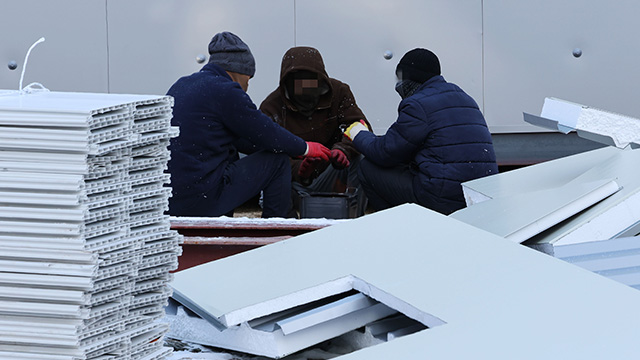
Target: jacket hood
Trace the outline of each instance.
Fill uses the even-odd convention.
[[[286,85],[285,81],[290,74],[299,71],[309,71],[318,74],[318,80],[327,86],[329,90],[326,94],[322,95],[318,104],[318,108],[324,108],[330,106],[332,93],[332,85],[329,77],[325,69],[325,66],[321,54],[317,49],[310,47],[293,47],[285,53],[282,60],[279,86],[281,95],[288,107],[295,109],[292,103],[286,93]]]

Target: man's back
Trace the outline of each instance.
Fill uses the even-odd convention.
[[[208,64],[200,71],[180,79],[170,88],[167,94],[174,97],[174,102],[172,125],[180,127],[180,135],[172,140],[170,148],[172,152],[169,168],[170,173],[175,174],[172,179],[172,185],[174,189],[174,197],[188,196],[202,192],[212,186],[211,179],[218,179],[227,162],[237,158],[237,154],[233,149],[232,144],[236,137],[224,124],[226,114],[230,109],[225,108],[230,105],[229,100],[241,94],[233,94],[242,90],[229,79],[223,75],[224,71],[213,64]]]
[[[410,121],[415,119],[424,122],[421,129],[414,128],[415,132],[422,134],[421,145],[413,160],[419,171],[418,179],[422,185],[416,188],[416,196],[423,201],[436,202],[442,205],[443,212],[449,212],[456,208],[464,207],[464,199],[460,183],[499,172],[498,171],[491,135],[484,118],[475,101],[455,84],[448,83],[439,75],[429,80],[412,96],[404,100],[400,105],[401,116],[406,116]],[[423,115],[415,112],[414,106],[421,108]]]

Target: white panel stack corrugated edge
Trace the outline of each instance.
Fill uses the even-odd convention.
[[[168,208],[169,176],[164,173],[169,156],[169,139],[178,133],[170,126],[172,97],[160,96],[42,92],[31,94],[4,94],[0,99],[0,186],[0,281],[0,327],[12,331],[0,331],[0,358],[103,359],[163,359],[171,353],[171,349],[162,347],[167,325],[156,321],[164,315],[163,308],[170,293],[171,270],[176,269],[181,236],[170,229],[169,217],[163,214]]]

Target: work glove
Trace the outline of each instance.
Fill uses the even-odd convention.
[[[298,176],[303,179],[307,179],[311,178],[314,172],[318,166],[325,162],[325,161],[320,158],[316,157],[305,157],[300,164],[298,171]]]
[[[332,149],[331,152],[331,163],[335,169],[341,170],[349,166],[350,162],[347,157],[345,153],[341,150],[336,149]]]
[[[315,142],[306,142],[307,146],[307,150],[303,156],[306,158],[318,158],[323,160],[324,162],[329,161],[331,154],[330,150],[322,144]]]
[[[369,130],[364,120],[360,120],[359,122],[355,122],[353,123],[344,131],[344,135],[348,137],[349,139],[353,141],[353,140],[357,135],[360,131],[369,131]]]

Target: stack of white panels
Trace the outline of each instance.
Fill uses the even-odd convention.
[[[0,262],[0,359],[163,359],[172,351],[161,346],[168,326],[159,322],[170,292],[171,270],[177,268],[180,235],[171,230],[166,212],[170,193],[168,174],[164,173],[169,156],[168,143],[177,131],[170,126],[172,98],[155,96],[42,92],[26,94],[4,92],[0,98],[0,243],[2,250]]]
[[[467,182],[462,184],[468,207],[449,215],[454,218],[541,251],[635,288],[640,288],[640,226],[640,181],[637,165],[640,160],[640,120],[552,98],[546,98],[541,117],[525,114],[525,120],[531,123],[566,132],[575,130],[580,136],[607,144],[611,146]]]
[[[552,255],[563,260],[627,285],[640,290],[640,236],[633,236],[631,237],[623,237],[607,240],[584,243],[554,246],[551,250],[553,251]]]
[[[640,160],[640,150],[607,147],[539,164],[476,180],[462,184],[469,199],[474,199],[469,206],[449,216],[567,261],[633,287],[640,288],[640,238],[636,235],[640,234],[640,178],[637,171],[637,164]],[[587,207],[576,205],[601,190],[577,196],[571,196],[575,192],[580,195],[581,187],[588,185],[593,187],[603,183],[610,187],[613,182],[618,188],[612,187],[613,194],[601,193],[606,197]],[[536,231],[524,231],[535,227]],[[610,179],[616,179],[611,183],[606,183]],[[570,211],[562,214],[565,209]]]

